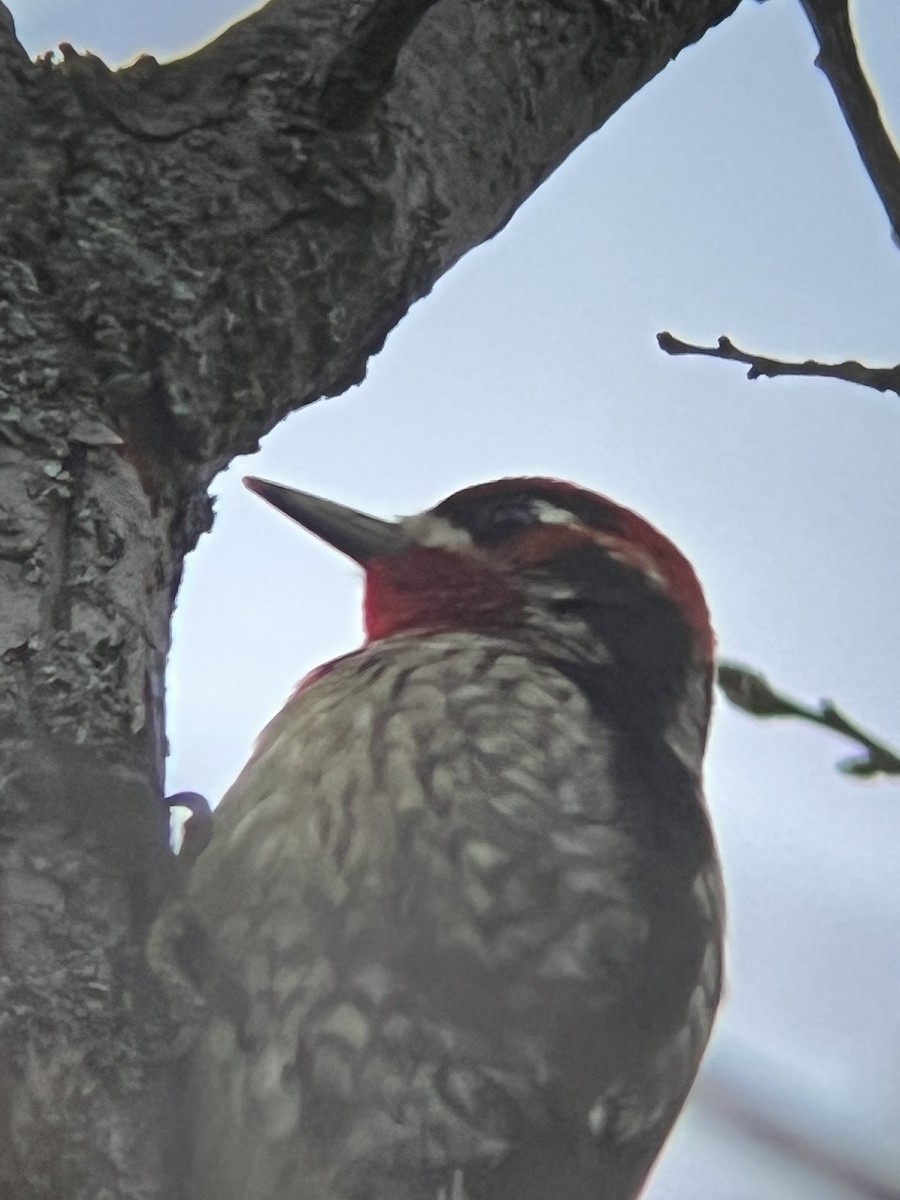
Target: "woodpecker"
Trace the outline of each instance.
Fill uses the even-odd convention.
[[[630,1200],[637,1196],[691,1086],[708,1039],[721,990],[724,901],[701,775],[711,704],[713,641],[704,595],[687,559],[647,521],[603,496],[552,478],[510,478],[464,489],[421,514],[390,522],[275,483],[249,478],[249,489],[362,566],[366,639],[360,649],[314,670],[263,732],[251,759],[214,814],[214,835],[186,885],[182,955],[207,1006],[186,1083],[191,1200]]]

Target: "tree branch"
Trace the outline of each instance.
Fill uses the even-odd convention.
[[[802,362],[789,362],[751,353],[740,349],[726,336],[721,336],[715,347],[703,346],[683,341],[666,330],[657,334],[657,342],[663,351],[672,356],[687,355],[706,356],[748,365],[747,378],[752,380],[760,377],[797,376],[830,378],[872,388],[881,392],[892,391],[900,396],[900,364],[887,368],[870,367],[853,360],[832,364],[809,360]]]
[[[786,1115],[773,1113],[771,1104],[755,1096],[749,1086],[713,1070],[706,1070],[698,1080],[692,1102],[706,1111],[710,1118],[730,1125],[742,1136],[753,1140],[832,1184],[843,1185],[860,1200],[900,1200],[900,1181],[877,1162],[866,1160],[852,1142],[816,1135]]]
[[[773,689],[764,675],[737,663],[725,661],[718,664],[717,681],[722,692],[731,703],[746,712],[761,718],[778,717],[795,717],[838,733],[856,743],[865,751],[863,755],[844,760],[836,765],[843,773],[860,778],[871,778],[877,775],[900,776],[900,753],[874,738],[847,717],[830,701],[821,701],[818,708],[811,708]]]
[[[13,62],[28,63],[28,55],[18,41],[16,37],[14,20],[12,14],[5,4],[0,0],[0,61],[7,59]]]
[[[25,108],[21,93],[21,78],[30,67],[28,55],[16,38],[14,21],[9,9],[0,1],[0,127],[5,133],[0,138],[0,171],[5,170],[7,165],[6,145],[8,141],[5,131],[17,127]]]
[[[846,0],[799,0],[821,47],[815,62],[828,79],[857,148],[858,153],[883,205],[894,232],[894,238],[900,245],[900,158],[881,117],[877,100],[870,87],[858,57]]]
[[[846,0],[799,0],[821,47],[816,62],[830,83],[859,154],[887,214],[896,241],[900,246],[900,158],[882,119],[876,98],[869,85],[858,57]],[[719,337],[717,347],[706,347],[682,341],[666,330],[656,336],[661,349],[671,355],[698,355],[745,363],[749,368],[747,378],[795,376],[832,378],[900,395],[900,365],[886,368],[870,367],[853,360],[832,364],[815,361],[789,362],[746,352],[736,347],[727,336]]]
[[[398,56],[412,32],[436,0],[378,0],[356,25],[330,70],[321,97],[320,106],[324,123],[331,129],[350,129],[362,125],[387,89],[395,69]]]
[[[31,63],[0,4],[0,612],[0,868],[4,925],[0,948],[0,1193],[13,1195],[160,1200],[179,1194],[173,1072],[154,1063],[153,1042],[169,1044],[143,955],[147,923],[205,837],[202,805],[194,797],[183,863],[172,864],[162,797],[164,676],[172,607],[184,557],[211,519],[206,487],[219,469],[293,410],[357,382],[395,324],[459,257],[495,233],[564,158],[684,48],[737,7],[737,0],[522,0],[271,0],[194,56],[162,66],[147,56],[120,72],[72,50]]]

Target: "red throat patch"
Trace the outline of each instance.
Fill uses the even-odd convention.
[[[503,576],[474,556],[423,546],[401,555],[375,559],[367,564],[364,605],[365,628],[369,640],[378,640],[406,630],[488,630],[518,625],[521,612],[521,596]]]

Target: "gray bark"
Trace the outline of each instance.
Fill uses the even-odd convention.
[[[392,327],[461,255],[496,232],[564,157],[681,50],[735,8],[738,0],[275,0],[191,58],[162,67],[146,57],[121,72],[66,48],[62,63],[28,61],[0,4],[0,964],[0,1194],[26,1198],[170,1198],[178,1195],[177,1065],[168,1061],[166,1007],[142,957],[147,926],[174,879],[161,786],[165,751],[163,685],[170,617],[184,556],[210,523],[208,481],[235,454],[248,452],[286,413],[356,382]]]

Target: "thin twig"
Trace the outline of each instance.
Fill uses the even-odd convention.
[[[774,1113],[738,1082],[708,1070],[698,1080],[693,1100],[714,1119],[728,1123],[740,1133],[834,1184],[843,1185],[863,1200],[900,1200],[900,1180],[872,1161],[868,1161],[850,1144],[822,1135],[818,1137],[781,1116]]]
[[[726,336],[721,336],[714,348],[685,342],[666,330],[657,334],[657,342],[663,351],[671,355],[698,355],[743,363],[749,367],[747,377],[752,380],[761,377],[792,376],[825,377],[869,387],[882,392],[891,391],[900,396],[900,365],[886,368],[870,367],[853,360],[830,364],[811,360],[800,362],[789,362],[754,354],[740,349]]]
[[[718,685],[728,700],[742,710],[758,717],[795,717],[838,733],[855,742],[866,752],[862,755],[841,761],[837,765],[842,772],[860,778],[871,778],[877,775],[900,776],[900,753],[874,738],[847,717],[830,701],[821,701],[818,708],[811,708],[774,690],[764,675],[734,662],[719,662],[717,672]]]
[[[877,100],[869,85],[858,56],[846,0],[799,0],[821,47],[815,62],[828,79],[861,158],[892,225],[895,240],[900,244],[900,158],[882,119]]]

